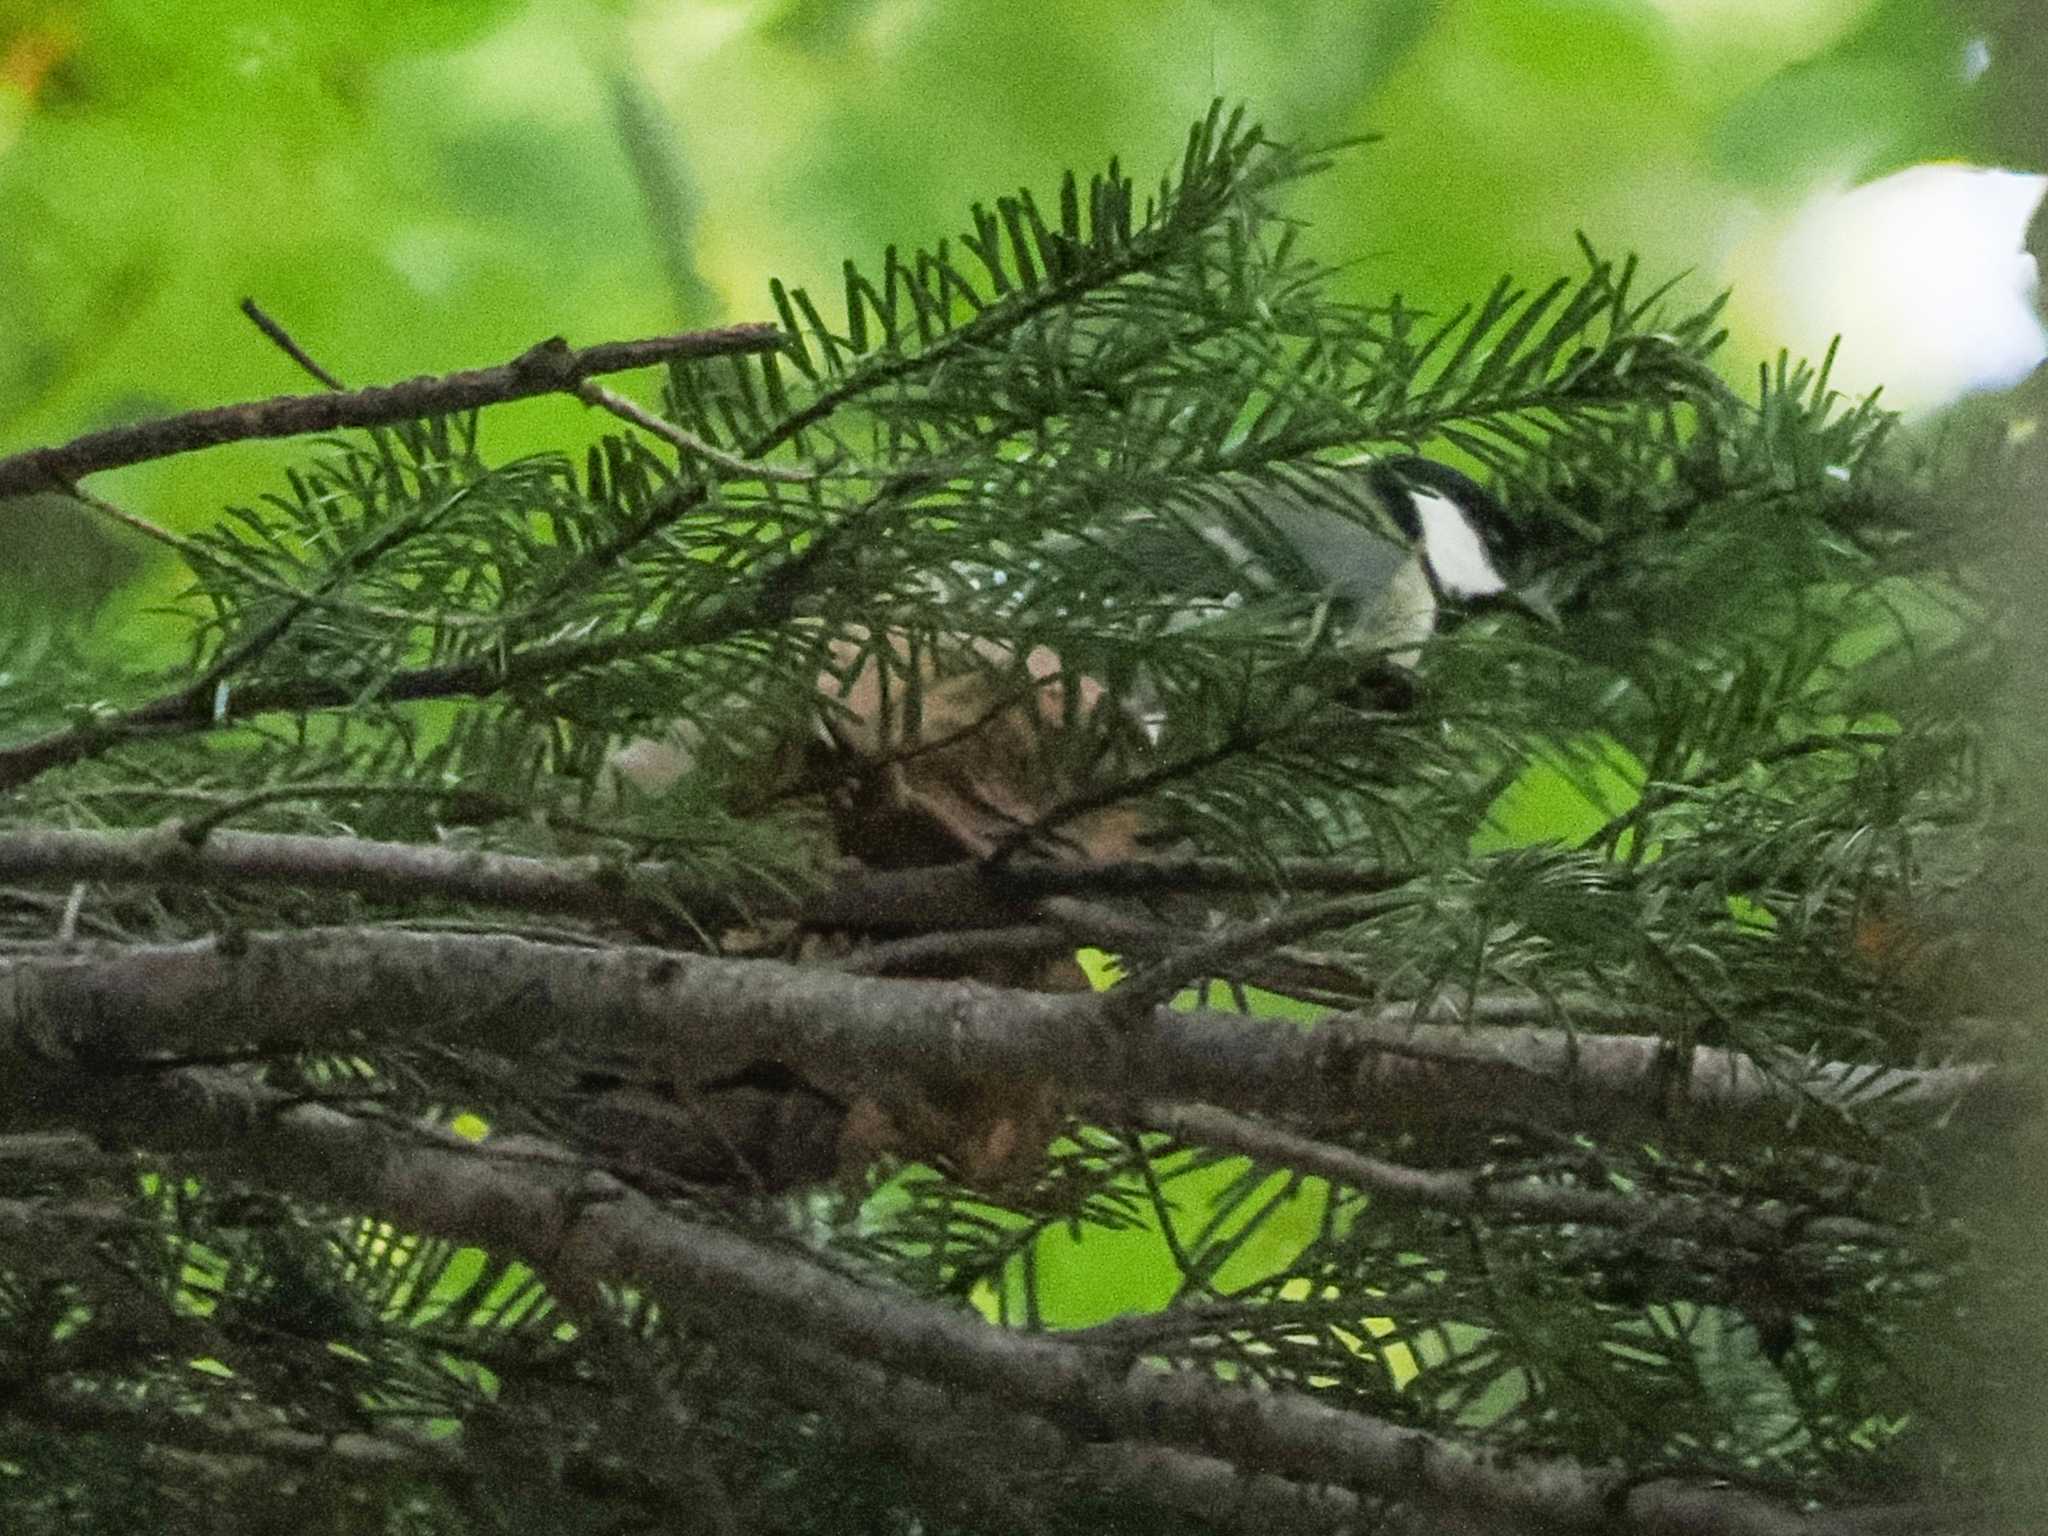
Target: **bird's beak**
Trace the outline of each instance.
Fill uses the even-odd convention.
[[[1503,595],[1503,601],[1510,607],[1550,629],[1560,629],[1564,627],[1557,596],[1551,589],[1546,579],[1539,578],[1526,585],[1511,589]]]

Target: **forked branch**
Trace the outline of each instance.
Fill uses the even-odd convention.
[[[770,323],[746,324],[572,349],[561,337],[548,338],[503,365],[406,380],[396,384],[311,395],[288,395],[197,410],[86,434],[59,445],[31,449],[0,460],[0,496],[67,487],[84,475],[234,442],[384,426],[557,392],[573,393],[588,378],[680,359],[774,351],[785,343],[782,332]]]

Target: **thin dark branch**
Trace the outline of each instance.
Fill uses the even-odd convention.
[[[1387,1161],[1314,1139],[1233,1112],[1202,1105],[1148,1105],[1143,1112],[1145,1124],[1185,1142],[1240,1153],[1261,1162],[1318,1175],[1362,1191],[1378,1201],[1519,1222],[1586,1224],[1623,1228],[1640,1235],[1671,1235],[1717,1245],[1776,1252],[1794,1241],[1892,1246],[1910,1238],[1910,1231],[1850,1217],[1817,1216],[1778,1203],[1747,1209],[1728,1202],[1621,1193],[1535,1178],[1499,1180],[1475,1171],[1424,1168]]]
[[[1381,893],[1339,898],[1304,909],[1284,912],[1266,920],[1215,933],[1134,973],[1103,998],[1106,1016],[1116,1021],[1131,1020],[1201,979],[1232,973],[1243,962],[1256,959],[1293,940],[1343,924],[1352,924],[1412,902],[1412,897]]]
[[[581,638],[397,672],[379,686],[353,687],[323,678],[291,678],[232,687],[210,673],[204,684],[188,684],[125,711],[94,719],[0,751],[0,791],[17,787],[52,769],[99,756],[129,740],[152,735],[194,733],[268,711],[324,709],[484,695],[524,683],[537,682],[583,668],[718,640],[747,629],[757,618],[742,605],[707,617],[701,629],[648,628],[623,634]],[[310,606],[325,594],[311,593],[303,601]]]
[[[904,937],[856,951],[838,966],[850,974],[876,976],[928,976],[971,973],[974,966],[993,960],[1023,961],[1048,960],[1071,954],[1076,947],[1074,938],[1063,928],[1041,924],[1020,924],[1006,927],[945,931]]]
[[[804,483],[820,478],[821,470],[749,461],[729,453],[621,395],[589,380],[578,386],[575,392],[586,404],[597,407],[671,444],[685,455],[704,462],[732,477],[783,483]]]
[[[1215,746],[1125,778],[1091,787],[1054,805],[1028,824],[1020,825],[1002,838],[984,862],[990,866],[999,868],[1058,829],[1085,815],[1142,799],[1160,788],[1195,776],[1226,761],[1256,749],[1294,729],[1291,721],[1270,732],[1234,731]]]
[[[337,393],[287,396],[204,409],[84,435],[57,446],[32,449],[0,460],[0,496],[64,487],[84,475],[238,441],[278,438],[388,425],[557,392],[572,392],[589,377],[685,358],[768,352],[784,344],[781,332],[774,325],[755,323],[574,349],[559,336],[543,341],[506,364]]]
[[[999,867],[1077,818],[1116,806],[1136,802],[1167,786],[1196,777],[1224,763],[1280,744],[1315,720],[1318,710],[1356,680],[1350,679],[1341,684],[1297,691],[1297,699],[1277,723],[1265,727],[1239,722],[1212,746],[1123,779],[1092,786],[1048,808],[1028,824],[1018,826],[1001,839],[984,862]]]
[[[344,392],[347,388],[338,377],[328,371],[307,353],[281,324],[263,310],[252,298],[244,297],[240,302],[239,309],[259,330],[304,371],[331,391]]]

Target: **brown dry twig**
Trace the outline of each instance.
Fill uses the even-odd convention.
[[[253,298],[245,297],[238,306],[243,314],[276,346],[300,368],[331,391],[342,392],[348,388],[344,382],[326,369],[305,350],[281,324],[256,304]]]
[[[783,345],[783,335],[773,324],[747,324],[573,349],[560,337],[549,338],[504,364],[346,391],[285,396],[202,409],[82,435],[63,444],[32,449],[0,459],[0,496],[68,487],[83,475],[229,443],[389,425],[557,392],[574,393],[587,378],[685,358],[769,352]]]

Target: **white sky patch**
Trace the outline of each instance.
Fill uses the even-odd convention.
[[[1412,494],[1421,534],[1422,551],[1440,588],[1448,595],[1463,598],[1494,595],[1505,591],[1506,584],[1495,568],[1484,545],[1464,512],[1455,501],[1421,488],[1413,488]]]
[[[1659,13],[1666,26],[1696,52],[1737,48],[1769,60],[1772,68],[1821,52],[1872,8],[1872,0],[1645,0],[1648,8]]]
[[[1779,226],[1757,233],[1733,255],[1731,276],[1746,307],[1769,307],[1755,318],[1796,355],[1818,358],[1838,333],[1843,339],[1833,383],[1851,395],[1883,386],[1885,404],[1909,411],[1930,411],[1970,392],[2009,386],[2048,356],[2048,339],[2032,303],[2037,282],[2036,261],[2021,248],[2028,220],[2048,188],[2048,176],[1950,164],[1922,164],[1865,185],[1821,191]]]
[[[641,59],[660,62],[664,70],[680,61],[706,58],[745,34],[758,17],[760,7],[740,0],[696,0],[689,4],[638,7],[633,14],[632,28]]]

